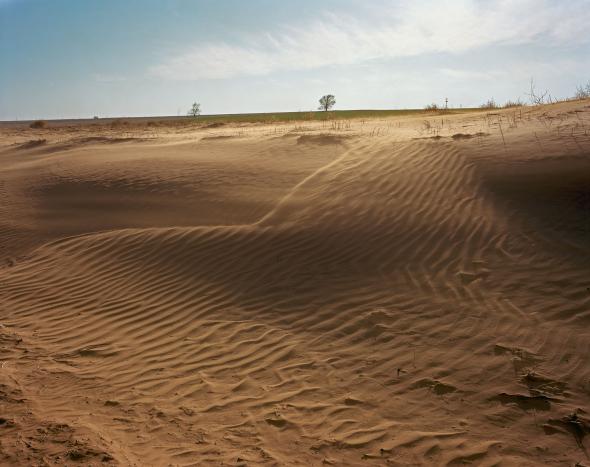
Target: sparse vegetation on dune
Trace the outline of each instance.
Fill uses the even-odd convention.
[[[488,109],[488,110],[504,108],[505,109],[525,106],[525,105],[520,98],[513,100],[508,100],[502,107],[497,103],[493,97],[480,106],[481,109]]]
[[[505,103],[503,107],[506,108],[508,108],[521,107],[525,105],[520,99],[519,97],[516,101],[509,100]]]

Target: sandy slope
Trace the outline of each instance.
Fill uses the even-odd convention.
[[[94,136],[85,130],[4,130],[0,177],[0,462],[9,465],[117,464],[124,465],[519,465],[590,465],[590,361],[590,102],[577,102],[542,108],[469,115],[363,121],[331,129],[321,124],[262,126],[181,132],[174,129]]]

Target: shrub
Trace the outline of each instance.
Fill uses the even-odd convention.
[[[36,120],[30,124],[30,128],[39,129],[46,128],[47,126],[47,122],[43,120]]]
[[[497,109],[498,107],[498,106],[493,98],[492,98],[480,106],[480,108],[485,109]]]
[[[436,111],[440,109],[436,103],[432,103],[427,105],[424,108],[424,110],[429,111]]]

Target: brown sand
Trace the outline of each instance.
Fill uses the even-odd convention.
[[[393,118],[340,125],[309,123],[186,129],[171,125],[102,130],[81,125],[36,130],[11,126],[0,127],[0,465],[436,465],[590,465],[590,274],[590,101],[580,101],[539,108],[447,116]]]

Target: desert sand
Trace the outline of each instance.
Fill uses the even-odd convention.
[[[546,106],[452,115],[437,114],[335,122],[211,125],[56,125],[40,130],[21,125],[0,125],[0,465],[183,465],[377,466],[460,465],[503,466],[590,466],[590,325],[590,101],[577,101]]]

